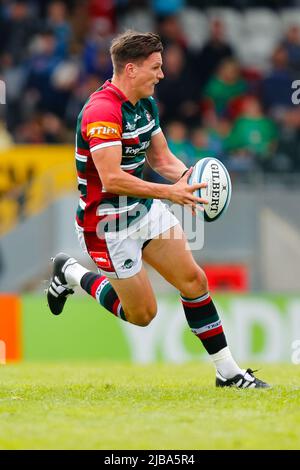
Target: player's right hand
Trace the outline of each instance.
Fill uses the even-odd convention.
[[[186,205],[190,206],[194,215],[196,214],[196,210],[204,211],[203,207],[199,204],[208,204],[208,200],[204,199],[193,194],[198,189],[205,188],[207,185],[207,183],[200,183],[191,185],[187,182],[193,170],[193,167],[191,167],[184,176],[179,179],[176,183],[170,186],[170,191],[168,199],[173,202],[182,205]]]

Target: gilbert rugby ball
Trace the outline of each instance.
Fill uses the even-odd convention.
[[[230,177],[228,172],[222,162],[215,158],[208,157],[198,161],[194,167],[191,175],[188,181],[189,184],[207,183],[207,187],[196,190],[194,193],[197,196],[208,200],[208,204],[203,204],[204,212],[199,214],[204,216],[205,221],[211,222],[217,220],[220,216],[224,214],[230,202],[232,189]]]

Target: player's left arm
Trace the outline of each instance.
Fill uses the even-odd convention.
[[[152,136],[151,140],[151,144],[147,151],[147,159],[149,164],[153,170],[168,180],[172,182],[176,182],[181,176],[186,169],[187,171],[186,165],[173,154],[170,150],[163,132],[159,132]]]

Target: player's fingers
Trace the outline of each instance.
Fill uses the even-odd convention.
[[[197,197],[198,196],[193,196],[193,198],[192,198],[194,202],[197,202],[201,204],[208,204],[209,202],[209,201],[203,198]]]
[[[190,167],[187,172],[183,175],[183,179],[185,179],[187,181],[190,176],[191,175],[193,171],[193,167]]]
[[[190,186],[190,190],[195,191],[198,189],[206,188],[207,187],[207,183],[205,182],[201,183],[194,184]]]

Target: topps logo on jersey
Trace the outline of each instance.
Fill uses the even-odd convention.
[[[125,154],[128,155],[128,154],[132,155],[136,155],[141,151],[145,150],[146,149],[150,146],[150,141],[145,141],[147,142],[143,142],[138,148],[126,147],[125,150]]]
[[[87,125],[87,136],[90,137],[95,137],[103,139],[120,138],[121,138],[121,130],[119,125],[115,123],[107,122],[95,122]]]

